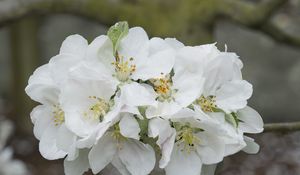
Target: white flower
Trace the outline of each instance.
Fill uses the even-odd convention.
[[[98,63],[102,64],[105,68],[101,70],[103,74],[102,76],[112,77],[120,82],[125,82],[131,79],[136,80],[147,80],[151,78],[158,78],[162,74],[166,74],[170,72],[174,64],[174,53],[173,49],[169,46],[167,42],[159,38],[152,38],[150,41],[146,33],[142,28],[138,27],[130,28],[128,35],[123,38],[120,42],[119,48],[117,50],[117,55],[114,56],[112,43],[110,39],[106,36],[102,35],[95,39],[90,45],[87,54],[87,59],[94,63]],[[96,69],[100,69],[97,66]]]
[[[216,48],[214,44],[208,44],[210,45],[205,45],[193,47],[185,47],[179,51],[179,65],[190,72],[197,74],[203,74],[205,80],[202,94],[194,103],[193,107],[198,114],[198,117],[202,120],[212,120],[224,129],[223,139],[227,144],[225,154],[225,156],[236,153],[242,149],[247,145],[244,138],[242,130],[236,128],[239,122],[243,126],[245,125],[255,127],[262,128],[262,121],[260,116],[255,115],[252,124],[246,122],[242,122],[239,111],[246,109],[247,101],[252,96],[252,85],[246,81],[242,80],[241,69],[243,65],[236,55],[235,53],[221,52]],[[199,66],[200,64],[204,70],[198,69],[195,65]],[[176,69],[177,64],[175,64]]]
[[[11,149],[9,148],[7,148],[3,150],[0,150],[0,174],[3,175],[25,175],[28,173],[26,167],[23,162],[22,162],[18,160],[12,160],[13,153]]]
[[[246,81],[242,79],[241,73],[242,63],[234,53],[225,52],[221,52],[216,48],[214,44],[206,45],[192,47],[186,47],[180,50],[178,54],[178,64],[181,66],[176,66],[187,70],[195,74],[203,74],[205,80],[203,88],[203,92],[199,98],[197,102],[205,112],[211,112],[214,108],[218,108],[228,113],[235,112],[240,109],[244,108],[247,104],[247,100],[251,97],[252,93],[252,85]]]
[[[242,109],[237,111],[237,113],[229,114],[225,114],[221,112],[208,112],[204,113],[200,108],[200,107],[195,105],[194,108],[197,114],[196,116],[203,121],[207,121],[212,122],[219,126],[219,129],[223,130],[222,138],[226,144],[225,151],[225,156],[231,155],[236,153],[241,150],[243,150],[248,153],[257,153],[259,148],[257,144],[254,141],[254,140],[244,135],[244,133],[259,133],[263,131],[263,122],[261,116],[253,109],[249,107],[246,107]]]
[[[27,94],[33,98],[37,97],[35,100],[43,104],[35,107],[31,113],[31,118],[34,125],[34,134],[36,138],[40,140],[39,147],[40,152],[43,156],[45,158],[50,160],[62,158],[66,156],[69,151],[71,155],[72,154],[76,154],[73,142],[76,140],[76,136],[67,129],[65,125],[65,117],[64,112],[61,108],[59,101],[59,95],[60,91],[50,76],[49,69],[49,65],[44,65],[36,70],[32,76],[26,89]]]
[[[62,89],[61,98],[61,105],[64,110],[65,114],[65,123],[68,128],[78,136],[82,139],[79,140],[78,146],[82,148],[88,148],[92,146],[105,132],[110,126],[110,122],[118,115],[121,109],[122,105],[118,97],[112,98],[116,91],[116,87],[109,84],[104,81],[98,81],[85,79],[81,79],[77,77],[70,77],[65,83]]]
[[[76,144],[75,143],[77,138],[65,125],[65,113],[61,107],[59,98],[61,91],[61,86],[63,82],[67,80],[69,70],[76,65],[79,60],[83,59],[87,47],[87,43],[85,39],[78,35],[74,35],[67,38],[63,43],[59,54],[51,59],[49,63],[38,68],[29,79],[28,85],[25,90],[28,95],[34,100],[42,104],[38,106],[32,111],[31,116],[32,121],[34,124],[34,135],[40,140],[39,147],[41,153],[45,158],[50,160],[62,158],[68,154],[68,159],[73,160],[77,154]]]
[[[201,173],[202,164],[214,164],[222,161],[225,149],[225,145],[220,136],[220,131],[214,123],[204,122],[197,120],[193,117],[195,113],[188,109],[184,109],[172,116],[171,120],[173,128],[172,129],[168,121],[156,118],[149,121],[149,136],[158,137],[157,143],[160,147],[162,151],[162,158],[160,162],[160,167],[165,169],[167,175],[186,174],[197,175]]]
[[[114,125],[113,128],[106,133],[91,150],[89,154],[89,160],[91,168],[94,174],[98,173],[107,165],[111,163],[117,168],[122,175],[146,175],[151,172],[155,165],[155,154],[153,148],[149,145],[145,144],[140,141],[139,134],[140,130],[139,125],[136,119],[132,115],[128,113],[124,113],[121,117],[120,122]]]
[[[89,46],[87,52],[85,61],[72,70],[71,74],[78,79],[82,79],[99,81],[103,81],[111,84],[113,89],[120,88],[121,92],[121,97],[124,104],[131,106],[147,106],[149,105],[156,106],[155,96],[148,91],[149,87],[144,83],[137,83],[132,80],[146,80],[159,77],[163,74],[169,73],[174,65],[174,50],[163,40],[158,38],[154,38],[150,40],[144,30],[140,27],[130,28],[128,35],[121,41],[116,55],[114,55],[112,42],[107,36],[102,35],[95,39]]]
[[[157,106],[150,106],[146,111],[146,117],[151,118],[160,116],[165,118],[169,118],[172,115],[184,108],[188,106],[192,103],[199,97],[202,92],[202,90],[204,79],[201,75],[197,74],[193,74],[189,72],[182,69],[174,69],[174,71],[157,79],[150,79],[151,83],[154,89],[152,92],[156,97],[158,104]]]

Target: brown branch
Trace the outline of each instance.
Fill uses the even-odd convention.
[[[298,31],[290,31],[287,29],[291,27],[289,26],[282,26],[281,24],[272,22],[271,21],[261,27],[261,31],[268,35],[274,39],[280,42],[281,42],[296,46],[300,46],[300,35]],[[298,21],[288,21],[291,23],[296,23]],[[295,24],[291,24],[293,25]]]
[[[262,0],[258,3],[247,2],[240,0],[157,0],[65,0],[0,0],[0,26],[4,25],[8,22],[13,21],[32,14],[38,15],[41,14],[64,13],[68,13],[93,19],[100,23],[110,25],[121,20],[126,20],[132,25],[138,25],[147,29],[151,35],[155,35],[175,37],[189,44],[197,44],[211,42],[213,32],[211,28],[215,22],[215,17],[219,15],[226,16],[239,23],[252,28],[261,30],[275,39],[287,43],[291,45],[300,46],[300,37],[294,37],[278,26],[270,24],[271,16],[288,0]]]
[[[265,124],[264,128],[264,132],[287,132],[296,131],[300,131],[300,122],[289,122],[287,123],[273,123]]]
[[[261,2],[257,3],[253,3],[244,1],[234,0],[220,0],[219,5],[220,13],[226,16],[227,16],[237,22],[247,26],[257,26],[261,25],[270,19],[270,16],[282,6],[288,0],[262,0]]]
[[[210,6],[212,0],[205,0],[201,1],[189,0],[185,1],[177,0],[108,0],[4,0],[0,1],[0,26],[23,17],[33,14],[37,15],[41,14],[64,13],[74,14],[80,16],[87,17],[103,24],[110,25],[118,21],[125,20],[129,22],[132,26],[138,25],[147,29],[151,35],[159,35],[164,37],[168,36],[172,37],[176,37],[186,42],[191,40],[189,37],[193,35],[190,29],[195,26],[195,22],[191,22],[191,18],[204,19],[204,21],[200,21],[199,28],[203,27],[203,31],[205,31],[208,20],[211,24],[212,13],[207,13],[202,10],[199,11],[201,15],[194,15],[194,12],[202,8],[207,9],[207,6]],[[210,42],[213,41],[205,41],[213,37],[208,36],[204,42],[204,37],[197,37],[199,43]],[[211,31],[206,35],[212,35],[212,31]],[[195,29],[194,31],[200,31]],[[196,33],[195,36],[199,36]]]

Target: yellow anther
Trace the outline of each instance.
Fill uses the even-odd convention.
[[[198,104],[204,112],[213,112],[217,107],[215,103],[216,103],[215,96],[211,96],[205,97],[203,95],[198,99],[196,100],[196,104]]]
[[[156,79],[152,79],[149,81],[153,84],[154,88],[154,89],[158,95],[158,100],[164,101],[165,100],[170,100],[171,97],[174,90],[172,90],[172,82],[170,76],[171,75],[166,75],[165,77]]]
[[[187,153],[189,153],[194,150],[195,150],[195,146],[199,145],[200,144],[200,140],[199,138],[195,136],[195,130],[192,128],[188,126],[184,126],[179,132],[178,130],[178,136],[177,134],[176,140],[177,146],[181,146],[182,143],[183,145],[183,147],[181,151],[187,151]]]
[[[196,146],[200,144],[200,139],[196,136],[195,135],[195,129],[192,128],[188,126],[184,126],[179,132],[178,130],[178,134],[176,138],[176,142],[178,147],[182,145],[180,144],[183,144],[183,147],[181,151],[186,151],[188,153],[195,150],[195,146]]]
[[[116,74],[115,76],[121,81],[127,81],[132,73],[136,71],[136,65],[131,63],[131,62],[135,59],[131,58],[125,62],[124,57],[117,55],[118,58],[116,59],[117,61],[112,63],[115,67]]]
[[[61,109],[59,105],[53,105],[54,110],[53,111],[54,118],[54,122],[56,126],[60,125],[64,123],[65,119],[64,111]]]
[[[97,96],[89,96],[89,98],[96,102],[87,110],[89,111],[84,112],[84,116],[91,119],[96,120],[102,121],[104,117],[109,110],[109,105],[104,99],[96,97]]]

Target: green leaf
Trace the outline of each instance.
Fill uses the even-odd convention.
[[[128,23],[126,21],[122,21],[115,24],[116,25],[111,26],[107,33],[108,36],[112,42],[113,46],[113,50],[115,57],[117,54],[117,50],[119,46],[121,40],[128,34],[129,28]]]

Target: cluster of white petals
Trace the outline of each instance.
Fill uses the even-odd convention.
[[[109,30],[108,35],[101,35],[89,44],[84,38],[78,35],[69,36],[62,44],[59,54],[51,59],[48,63],[38,68],[30,78],[25,91],[31,98],[41,104],[32,110],[31,117],[34,127],[34,135],[40,140],[39,147],[42,156],[50,160],[65,158],[64,165],[66,175],[81,175],[90,168],[94,174],[98,173],[110,163],[123,175],[147,175],[153,170],[156,164],[169,175],[191,175],[210,174],[202,172],[202,167],[216,164],[222,161],[224,157],[238,152],[242,150],[249,153],[257,153],[259,148],[252,138],[246,137],[243,133],[258,133],[263,131],[263,122],[259,114],[253,109],[247,106],[247,100],[252,96],[252,85],[243,79],[241,73],[242,63],[235,53],[219,51],[214,44],[195,46],[186,46],[175,39],[168,38],[164,39],[156,37],[149,39],[148,35],[141,27],[127,28],[127,23],[118,23]]]
[[[13,159],[13,152],[12,148],[8,147],[5,147],[7,141],[12,132],[13,128],[13,124],[10,121],[1,119],[1,116],[0,119],[0,175],[25,175],[28,173],[27,169],[25,165],[22,161]]]

